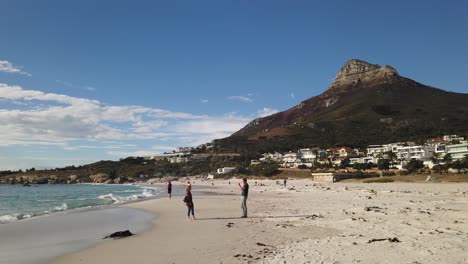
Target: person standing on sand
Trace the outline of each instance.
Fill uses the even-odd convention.
[[[242,187],[240,183],[238,184],[242,192],[241,194],[242,200],[241,209],[242,207],[243,215],[240,217],[243,218],[247,218],[247,201],[249,189],[249,186],[245,177],[243,180],[243,184]]]
[[[171,199],[172,185],[171,181],[168,181],[167,187],[169,198],[170,199]]]
[[[287,180],[285,178],[284,181],[284,187],[286,187]]]
[[[194,206],[192,198],[191,189],[190,187],[187,187],[186,191],[186,195],[183,200],[183,201],[186,205],[188,209],[187,216],[187,220],[195,220],[194,211]],[[190,214],[192,215],[192,219],[190,218]]]

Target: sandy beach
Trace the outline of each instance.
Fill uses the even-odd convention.
[[[69,212],[63,212],[50,216],[44,216],[0,225],[0,264],[21,264],[48,263],[55,257],[85,249],[91,245],[98,243],[105,236],[117,229],[131,229],[134,233],[139,233],[151,227],[149,223],[156,215],[146,211],[128,208],[116,207],[103,207],[105,208],[80,209]]]
[[[268,180],[255,183],[250,181],[251,188],[248,202],[249,219],[240,218],[240,191],[233,181],[215,182],[214,187],[209,183],[194,183],[195,188],[207,192],[201,196],[194,195],[196,221],[186,221],[186,208],[181,198],[150,200],[127,205],[127,207],[141,209],[157,213],[158,217],[152,220],[152,228],[135,236],[117,240],[107,240],[81,251],[57,258],[51,263],[60,264],[89,263],[306,263],[468,263],[468,183],[348,183],[318,184],[308,180],[290,180],[286,188]]]

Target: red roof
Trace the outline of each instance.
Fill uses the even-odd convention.
[[[336,148],[331,148],[327,150],[330,151],[337,151],[343,149],[345,149],[347,151],[353,151],[353,149],[348,147],[334,147]]]

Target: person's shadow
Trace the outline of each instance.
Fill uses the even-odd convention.
[[[314,214],[310,214],[312,215],[288,215],[268,216],[256,216],[244,218],[242,217],[222,217],[202,218],[197,218],[197,220],[224,220],[243,219],[259,219],[278,218],[296,218],[300,217],[311,218],[322,218],[322,216]]]

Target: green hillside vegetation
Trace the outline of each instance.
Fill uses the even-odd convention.
[[[238,172],[246,174],[251,173],[248,169],[250,164],[250,158],[243,156],[238,156],[230,157],[228,156],[207,156],[206,160],[196,161],[190,161],[186,163],[171,163],[167,160],[146,160],[142,158],[128,158],[117,161],[101,161],[91,164],[76,167],[74,166],[45,170],[9,171],[4,171],[0,172],[0,183],[17,183],[21,184],[31,182],[27,179],[35,179],[34,183],[67,183],[70,175],[75,175],[78,182],[92,182],[91,175],[102,174],[106,174],[112,180],[118,179],[117,183],[145,180],[152,178],[160,178],[166,176],[187,176],[207,174],[215,172],[217,168],[224,167],[236,167]]]
[[[365,147],[370,144],[381,144],[404,141],[416,141],[448,134],[468,135],[468,94],[453,93],[425,86],[408,79],[394,83],[386,83],[363,89],[356,87],[330,95],[339,98],[336,104],[327,108],[316,110],[321,101],[317,96],[302,102],[303,107],[299,110],[294,109],[265,118],[264,125],[247,127],[230,137],[220,140],[220,151],[235,151],[253,154],[275,151],[284,151],[315,146],[326,148],[336,146]],[[253,141],[248,139],[264,131],[270,130],[276,127],[285,127],[288,131],[287,135],[259,137]]]

